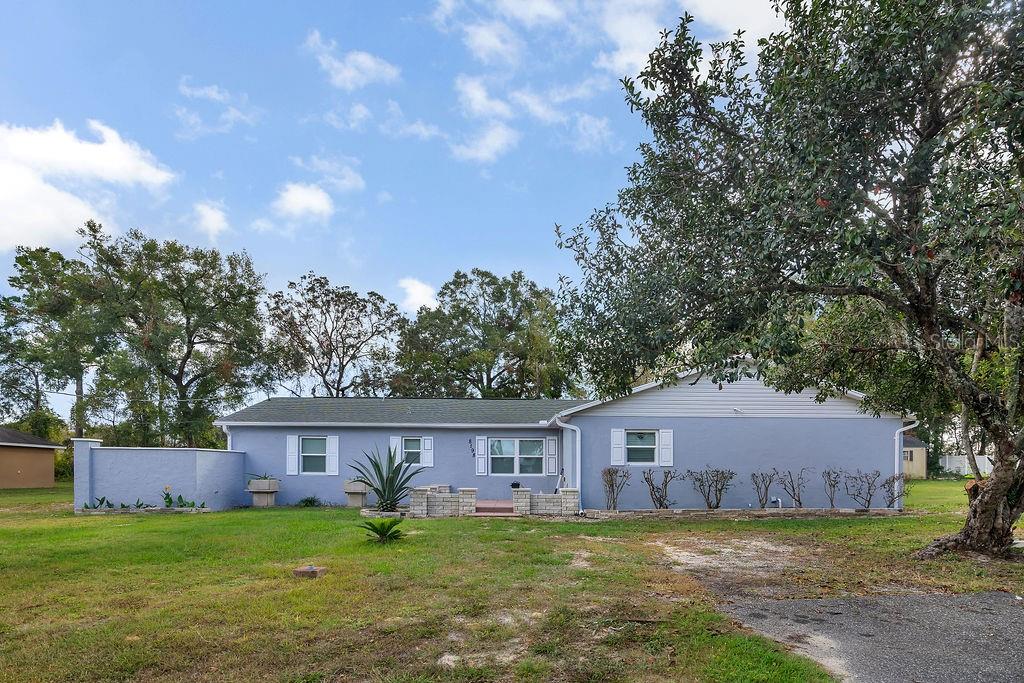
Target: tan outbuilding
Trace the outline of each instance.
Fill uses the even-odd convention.
[[[54,483],[54,466],[55,450],[63,447],[30,434],[11,429],[0,427],[0,489],[52,487]]]
[[[907,477],[913,479],[925,479],[927,476],[927,445],[915,436],[910,434],[905,434],[903,438],[903,470]]]

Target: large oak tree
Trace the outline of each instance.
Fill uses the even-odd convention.
[[[699,368],[721,379],[773,369],[826,392],[866,387],[874,410],[901,410],[898,392],[875,391],[878,383],[858,379],[883,376],[887,369],[919,378],[922,390],[952,397],[991,446],[994,468],[959,533],[934,543],[932,551],[961,548],[1000,553],[1008,549],[1024,505],[1024,414],[1022,407],[1024,288],[1024,12],[1019,2],[793,1],[780,4],[787,28],[759,42],[755,67],[741,36],[705,47],[695,38],[690,16],[663,38],[638,82],[626,81],[627,98],[652,133],[616,202],[562,240],[575,254],[583,274],[577,288],[567,290],[569,338],[603,394],[621,394],[645,371],[668,377],[685,368]],[[806,324],[841,306],[845,320]],[[829,343],[810,343],[824,333]]]

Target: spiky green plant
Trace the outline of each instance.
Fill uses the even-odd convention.
[[[399,540],[405,534],[397,527],[403,520],[400,518],[375,518],[362,521],[358,526],[368,531],[368,539],[378,543],[384,544]]]
[[[377,498],[377,511],[397,511],[399,501],[411,492],[410,480],[425,468],[415,467],[397,455],[396,449],[388,449],[385,460],[379,450],[375,447],[372,453],[362,452],[368,463],[354,462],[351,466],[359,475],[353,480],[367,485]]]

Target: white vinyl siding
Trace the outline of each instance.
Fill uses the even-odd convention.
[[[489,472],[494,475],[523,476],[544,475],[545,438],[490,438],[487,443],[488,447],[487,452],[489,456]]]
[[[754,379],[746,379],[732,384],[724,383],[721,387],[705,378],[692,385],[693,378],[687,378],[670,387],[650,389],[586,409],[581,414],[591,416],[642,417],[804,417],[875,418],[859,411],[859,401],[846,397],[828,399],[823,403],[814,402],[814,391],[786,394],[775,390]]]
[[[299,450],[300,472],[304,474],[327,474],[327,436],[301,436],[299,440]]]

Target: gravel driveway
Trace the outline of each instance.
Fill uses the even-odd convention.
[[[946,683],[1024,681],[1024,599],[1009,593],[991,592],[958,595],[936,594],[895,595],[822,599],[746,599],[719,607],[750,628],[793,647],[798,652],[817,660],[845,681],[883,683],[911,681]]]

